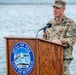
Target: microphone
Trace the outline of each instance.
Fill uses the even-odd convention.
[[[48,24],[44,27],[38,30],[36,37],[38,36],[38,32],[42,30],[44,30],[45,32],[46,28],[48,28],[52,27],[52,24],[50,23],[46,23]]]
[[[46,28],[48,28],[52,27],[52,24],[51,23],[46,23],[48,24],[44,27],[38,30],[39,31],[44,30],[45,32]]]

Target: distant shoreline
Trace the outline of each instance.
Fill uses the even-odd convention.
[[[52,5],[54,3],[34,3],[30,2],[32,3],[0,3],[0,5]],[[68,5],[76,5],[76,3],[68,3]]]

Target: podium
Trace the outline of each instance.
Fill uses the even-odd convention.
[[[7,69],[6,67],[7,73],[7,75],[63,75],[63,46],[55,43],[52,43],[52,42],[37,38],[30,38],[14,37],[5,37],[6,41],[6,63]],[[16,44],[20,43],[24,43],[28,45],[31,49],[34,55],[31,56],[35,58],[33,59],[34,61],[32,69],[30,66],[31,71],[27,74],[26,73],[25,70],[29,71],[26,69],[21,68],[23,69],[21,69],[18,67],[17,66],[25,65],[29,65],[27,64],[17,64],[16,63],[12,64],[13,62],[10,61],[15,61],[17,58],[15,58],[17,56],[15,56],[17,52],[18,51],[14,51],[16,50],[14,49],[19,50],[19,46]],[[18,70],[16,69],[19,68],[20,71],[24,71],[25,72],[24,74],[20,74],[22,73],[20,72],[17,73]],[[10,54],[15,52],[14,56],[13,58],[13,54]],[[21,48],[23,47],[21,44],[20,48]],[[13,66],[16,64],[16,66],[17,67]],[[24,47],[26,46],[25,44]],[[27,49],[29,50],[28,47]],[[27,55],[26,58],[27,60]],[[23,60],[23,57],[22,58]],[[14,60],[13,59],[14,57]]]

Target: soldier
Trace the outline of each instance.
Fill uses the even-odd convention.
[[[69,68],[69,66],[71,62],[73,59],[72,53],[73,47],[74,43],[75,45],[76,37],[76,30],[74,29],[76,26],[73,20],[65,16],[64,13],[66,6],[66,2],[61,0],[55,0],[53,7],[52,5],[53,8],[54,18],[49,21],[50,22],[47,22],[52,24],[52,27],[48,28],[45,29],[47,30],[45,30],[43,35],[43,39],[51,41],[56,43],[61,44],[65,46],[64,48],[63,55],[63,59],[64,71],[64,75],[70,75]]]

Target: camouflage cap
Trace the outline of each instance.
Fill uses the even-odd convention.
[[[61,8],[66,6],[66,2],[62,0],[55,0],[54,5],[51,6],[54,7],[54,6],[60,8]]]

